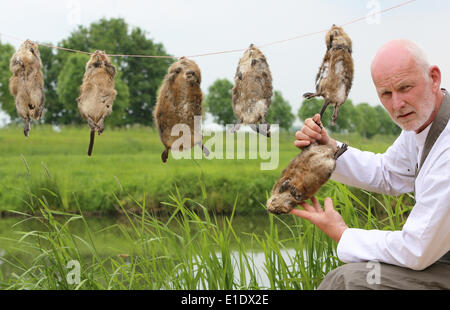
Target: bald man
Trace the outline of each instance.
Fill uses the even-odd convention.
[[[441,72],[437,66],[429,64],[422,50],[413,43],[405,40],[395,40],[387,43],[378,51],[371,64],[372,78],[380,100],[395,123],[402,128],[402,132],[391,147],[383,154],[375,154],[350,148],[338,160],[332,179],[345,184],[375,192],[394,195],[415,191],[415,204],[401,231],[366,230],[349,228],[335,209],[330,198],[325,199],[323,208],[314,197],[310,204],[302,202],[303,209],[293,209],[291,213],[310,221],[338,243],[337,252],[339,259],[346,264],[330,272],[320,284],[319,289],[450,289],[450,121],[450,96],[445,89],[441,89]],[[321,121],[318,114],[306,120],[302,129],[296,133],[295,145],[300,148],[316,141],[323,144],[341,144],[329,136],[326,129],[322,129],[315,123]]]

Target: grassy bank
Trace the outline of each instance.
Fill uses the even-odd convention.
[[[63,127],[57,132],[49,126],[33,126],[29,139],[25,139],[21,127],[13,126],[0,129],[0,212],[8,210],[35,211],[39,208],[39,202],[35,197],[43,198],[51,210],[77,211],[78,206],[84,213],[122,213],[120,205],[126,210],[137,211],[136,202],[144,205],[146,210],[166,212],[167,208],[161,202],[166,201],[176,185],[182,195],[193,199],[218,213],[230,213],[236,197],[239,197],[236,213],[249,214],[262,211],[258,206],[266,201],[266,197],[281,172],[299,151],[293,146],[294,134],[282,133],[280,137],[278,169],[272,170],[260,170],[260,164],[269,160],[249,159],[247,140],[244,159],[238,159],[236,143],[234,159],[188,159],[174,160],[171,155],[167,164],[162,163],[160,157],[163,147],[156,132],[152,128],[139,127],[124,129],[113,129],[107,128],[102,136],[96,137],[93,156],[86,156],[89,136],[88,126],[76,127]],[[394,137],[376,137],[370,140],[363,139],[356,135],[336,137],[354,146],[377,152],[383,152],[392,142]]]
[[[207,207],[176,192],[164,204],[171,212],[171,216],[163,219],[154,216],[144,209],[143,205],[135,205],[142,210],[140,214],[125,212],[125,222],[96,230],[88,224],[84,216],[50,210],[43,200],[36,216],[25,215],[23,221],[39,223],[39,228],[29,231],[22,231],[16,226],[17,237],[2,237],[0,241],[13,243],[14,251],[8,251],[0,260],[4,264],[0,271],[0,289],[202,289],[315,289],[328,272],[341,264],[336,255],[336,244],[309,222],[290,216],[275,216],[269,213],[259,229],[236,229],[235,220],[236,202],[231,214],[220,218]],[[385,196],[379,201],[367,193],[372,204],[378,204],[383,213],[378,216],[373,215],[371,206],[364,204],[345,187],[335,184],[330,195],[341,202],[337,207],[347,224],[352,227],[368,229],[400,229],[410,208],[402,202],[405,196],[397,198]],[[126,247],[110,248],[108,252],[102,251],[102,235],[113,231],[127,242]],[[71,230],[73,223],[80,223],[84,228],[82,235]],[[188,203],[195,204],[201,212],[193,212]],[[255,256],[261,257],[262,265],[257,265]],[[75,272],[74,262],[78,265],[79,274]]]
[[[0,289],[315,289],[326,274],[340,264],[336,254],[336,244],[310,223],[291,216],[266,214],[265,205],[267,196],[282,170],[299,151],[293,145],[293,134],[281,134],[278,169],[260,170],[261,159],[220,159],[175,160],[171,157],[165,166],[160,160],[162,146],[156,133],[150,128],[108,129],[96,141],[93,158],[86,156],[89,132],[86,128],[66,127],[57,133],[49,126],[33,127],[29,140],[23,137],[20,128],[0,129],[0,210],[14,210],[17,216],[8,227],[0,227]],[[321,190],[318,196],[320,201],[326,196],[332,197],[336,207],[350,227],[369,229],[400,229],[411,207],[410,195],[396,197],[372,194],[330,181]],[[336,137],[362,149],[383,152],[392,142],[394,137],[380,137],[370,140],[351,135]],[[93,213],[102,214],[111,213],[123,215],[117,220],[99,220],[96,225],[89,219]],[[71,278],[74,260],[79,264],[80,278]],[[256,222],[249,222],[250,215],[264,214],[264,218]]]

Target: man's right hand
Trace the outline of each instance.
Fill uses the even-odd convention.
[[[301,148],[305,147],[312,143],[316,142],[320,144],[327,144],[331,143],[335,148],[337,145],[335,140],[329,137],[327,130],[325,128],[321,128],[318,124],[320,124],[320,114],[316,114],[311,118],[306,119],[303,126],[300,131],[296,131],[296,136],[297,140],[293,143],[296,147]]]

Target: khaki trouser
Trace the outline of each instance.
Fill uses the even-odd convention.
[[[419,290],[430,289],[445,289],[450,290],[450,265],[443,263],[436,263],[423,270],[419,271],[382,263],[372,262],[365,262],[363,263],[352,263],[346,264],[335,269],[328,273],[318,288],[320,290],[342,290],[346,290],[391,289]]]

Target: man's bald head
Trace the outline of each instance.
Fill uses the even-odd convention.
[[[379,50],[372,61],[371,68],[372,78],[381,74],[386,74],[386,72],[392,71],[403,67],[414,68],[421,71],[428,76],[428,72],[430,65],[425,54],[424,53],[421,48],[411,41],[399,39],[390,41],[383,45]]]

